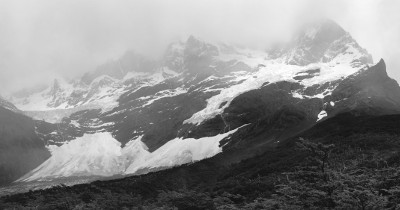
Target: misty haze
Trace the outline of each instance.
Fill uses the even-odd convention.
[[[0,1],[0,209],[318,209],[400,209],[400,70],[400,12],[400,2],[395,0],[252,0],[189,1],[185,0],[138,0],[128,1],[60,0],[16,1]]]

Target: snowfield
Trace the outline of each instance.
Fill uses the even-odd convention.
[[[322,110],[318,115],[318,117],[317,122],[318,122],[329,115],[327,113],[325,110]]]
[[[74,140],[68,142],[59,147],[54,145],[48,146],[49,151],[51,152],[51,157],[35,169],[17,181],[45,180],[48,178],[95,175],[104,176],[110,176],[119,173],[124,169],[120,162],[121,150],[121,143],[113,138],[110,133],[97,133],[95,134],[87,134]]]
[[[349,65],[341,64],[324,63],[312,64],[306,66],[288,65],[271,61],[265,65],[265,67],[261,68],[257,71],[243,76],[238,77],[246,81],[221,90],[219,94],[208,99],[206,108],[194,114],[188,119],[184,121],[184,123],[198,125],[207,119],[211,119],[222,113],[224,109],[228,107],[234,98],[242,94],[251,90],[257,89],[267,82],[270,83],[274,83],[282,81],[298,82],[293,78],[302,74],[308,70],[317,69],[321,70],[319,74],[307,79],[302,80],[299,83],[307,87],[317,84],[323,84],[327,82],[333,81],[347,77],[359,71],[363,67],[350,67]],[[302,95],[297,92],[293,92],[293,97],[300,98],[323,98],[331,93],[334,90],[330,90],[322,94],[312,96]],[[224,103],[224,107],[220,105]]]
[[[110,176],[118,174],[134,174],[140,170],[144,170],[171,167],[197,161],[214,156],[222,151],[219,142],[241,128],[238,128],[229,132],[210,137],[205,137],[198,139],[189,138],[187,139],[177,138],[168,142],[153,152],[149,152],[147,146],[141,141],[141,137],[130,141],[122,148],[121,143],[112,137],[111,133],[107,132],[91,134],[87,134],[66,143],[60,146],[53,145],[48,147],[51,153],[51,157],[39,166],[18,180],[26,182],[35,180],[40,181],[44,181],[62,177],[85,176]]]

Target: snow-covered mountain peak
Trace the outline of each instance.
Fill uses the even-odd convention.
[[[140,54],[133,51],[128,51],[117,59],[110,61],[99,66],[93,71],[87,73],[80,79],[84,83],[89,84],[95,79],[103,75],[106,75],[119,80],[123,79],[129,72],[146,72],[151,73],[155,71],[158,67],[158,63],[152,59]]]
[[[332,20],[328,19],[324,19],[320,20],[304,24],[302,28],[300,29],[298,34],[293,38],[298,41],[302,41],[307,40],[317,42],[325,42],[330,43],[347,34],[347,33],[342,27]]]
[[[219,53],[218,48],[215,46],[209,43],[202,41],[198,39],[193,36],[190,36],[186,42],[186,43],[184,51],[186,57],[200,57],[209,58],[213,56],[217,56]]]
[[[321,62],[326,63],[331,62],[331,64],[349,64],[355,67],[359,67],[366,64],[372,64],[372,56],[355,41],[352,36],[336,23],[334,21],[327,19],[305,24],[294,37],[292,41],[288,43],[288,45],[282,49],[273,49],[269,51],[269,57],[280,60],[285,63],[293,65],[306,65]]]
[[[218,57],[225,54],[230,55],[228,54],[235,55],[233,54],[239,55],[243,54],[242,50],[238,50],[237,46],[224,43],[216,43],[200,39],[200,38],[191,35],[184,41],[177,41],[173,42],[168,46],[166,50],[163,58],[164,62],[170,69],[178,69],[184,65],[184,60],[192,59],[196,58],[199,59],[203,59],[207,58],[209,59],[213,58]],[[181,60],[176,60],[179,58]],[[178,66],[178,68],[174,68]]]
[[[182,72],[184,69],[184,60],[183,62],[184,55],[183,55],[185,47],[185,43],[182,41],[176,41],[178,42],[174,42],[169,45],[166,50],[163,59],[163,65],[164,65],[170,69],[173,69],[178,72]]]
[[[219,56],[219,51],[216,45],[206,41],[200,39],[192,35],[187,38],[187,41],[179,41],[171,43],[168,47],[165,54],[164,59],[167,61],[171,62],[172,66],[181,67],[185,62],[189,62],[193,59],[210,59],[215,56]],[[184,59],[179,61],[173,61],[178,58]],[[170,68],[174,70],[174,67]]]
[[[202,40],[194,36],[190,36],[186,41],[181,41],[175,42],[169,45],[163,58],[163,65],[177,73],[186,72],[193,76],[194,75],[200,74],[204,76],[215,74],[219,75],[228,73],[232,71],[241,69],[246,71],[250,68],[255,67],[260,63],[252,63],[252,67],[245,64],[244,60],[250,61],[255,57],[260,58],[260,53],[253,55],[244,49],[238,50],[236,46],[225,44],[215,43]],[[265,53],[262,54],[261,57],[265,57]]]
[[[61,91],[62,91],[59,83],[57,79],[55,79],[52,86],[51,87],[50,92],[49,90],[49,95],[53,95],[53,96],[60,92]]]
[[[67,98],[69,94],[73,91],[73,85],[65,80],[61,78],[55,78],[51,86],[50,85],[46,91],[42,94],[41,95],[46,98],[49,98],[48,105],[50,107],[57,107],[63,104]]]
[[[48,95],[53,95],[71,88],[71,87],[73,83],[63,78],[59,77],[55,78],[49,87]]]

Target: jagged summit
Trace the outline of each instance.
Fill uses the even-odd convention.
[[[272,50],[269,57],[282,59],[286,63],[294,65],[308,65],[308,64],[321,62],[326,63],[330,62],[333,63],[352,63],[353,66],[359,66],[367,64],[372,64],[372,56],[355,41],[348,32],[347,32],[333,20],[328,19],[324,19],[314,22],[305,24],[299,31],[290,43],[283,50]]]
[[[116,79],[122,79],[130,72],[145,72],[149,73],[153,72],[157,69],[158,65],[157,61],[155,61],[139,53],[132,51],[127,51],[123,56],[118,59],[111,61],[97,67],[94,71],[86,73],[81,79],[82,83],[89,84],[96,78],[103,75],[107,75]]]
[[[185,46],[185,42],[181,41],[176,41],[178,42],[173,42],[170,44],[168,46],[164,54],[163,59],[163,65],[170,69],[173,69],[178,72],[182,72],[184,69],[184,63],[183,54]]]
[[[200,58],[209,58],[213,56],[217,56],[219,54],[218,49],[217,47],[213,45],[206,42],[201,41],[193,36],[190,36],[186,42],[184,52],[186,57],[191,58],[191,57]]]
[[[389,78],[386,68],[386,64],[383,58],[381,58],[377,64],[375,66],[375,70],[378,74],[381,77],[386,79]]]
[[[323,19],[321,20],[320,20],[309,23],[304,24],[304,26],[300,29],[298,34],[293,38],[296,40],[301,41],[305,40],[314,41],[318,43],[323,42],[330,43],[334,41],[347,34],[348,34],[343,28],[334,21],[330,19]]]
[[[54,97],[61,91],[62,91],[61,87],[59,83],[59,80],[58,79],[54,79],[52,86],[48,94]]]

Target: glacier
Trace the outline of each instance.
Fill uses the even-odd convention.
[[[171,167],[193,162],[212,157],[222,151],[222,147],[219,146],[219,142],[223,139],[236,132],[240,127],[228,132],[214,136],[201,138],[197,139],[191,138],[184,139],[180,138],[176,138],[168,142],[153,152],[149,152],[147,147],[141,140],[142,136],[128,142],[124,147],[108,132],[104,132],[91,134],[87,134],[65,143],[60,146],[51,145],[47,147],[51,153],[51,157],[39,166],[16,181],[22,182],[39,181],[48,181],[56,178],[80,176],[110,176],[120,174],[134,174],[141,170],[149,171]]]

